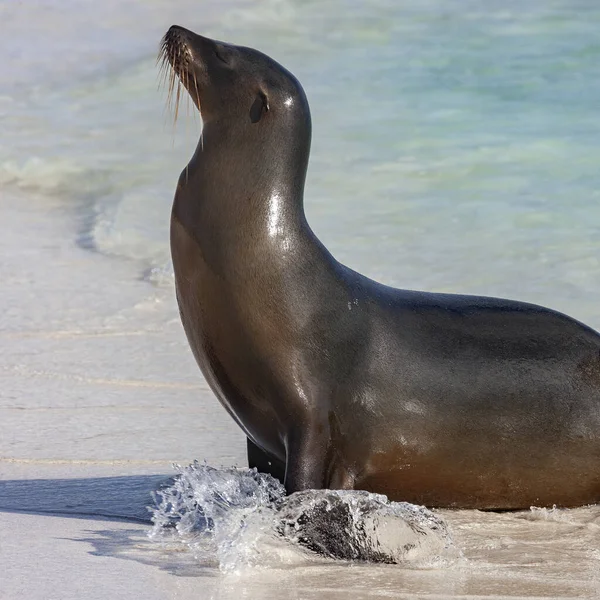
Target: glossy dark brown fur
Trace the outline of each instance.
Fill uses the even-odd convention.
[[[510,509],[553,504],[572,507],[600,500],[600,338],[595,331],[564,315],[538,306],[495,298],[424,293],[390,288],[364,277],[336,261],[314,235],[304,216],[303,193],[310,146],[310,113],[303,89],[293,76],[273,60],[255,50],[227,45],[174,26],[165,37],[164,52],[202,113],[204,128],[197,150],[179,179],[172,213],[171,244],[180,314],[192,351],[214,393],[247,435],[250,463],[283,479],[288,492],[310,488],[354,488],[386,493],[390,498],[433,506]]]

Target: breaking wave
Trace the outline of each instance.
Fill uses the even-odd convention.
[[[247,567],[273,567],[321,562],[332,559],[393,564],[408,564],[412,567],[438,567],[460,556],[444,521],[426,508],[402,502],[390,502],[385,496],[362,491],[307,490],[287,496],[281,483],[269,475],[258,473],[255,469],[215,468],[197,462],[187,467],[176,466],[178,474],[170,483],[155,493],[156,506],[151,507],[153,526],[149,536],[156,541],[181,543],[193,552],[198,561],[207,566],[217,566],[226,572]]]

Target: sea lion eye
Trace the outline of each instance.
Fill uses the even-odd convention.
[[[250,119],[252,123],[257,123],[262,117],[269,109],[269,104],[267,96],[261,90],[258,94],[250,110]]]

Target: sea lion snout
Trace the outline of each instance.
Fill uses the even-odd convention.
[[[179,26],[173,24],[169,29],[163,38],[161,44],[161,55],[167,58],[167,59],[179,76],[180,70],[188,61],[192,59],[191,44],[193,32]]]
[[[163,64],[171,67],[170,93],[174,90],[176,78],[184,86],[204,118],[206,110],[206,97],[210,95],[210,89],[211,79],[219,76],[218,70],[226,66],[226,62],[224,59],[225,51],[219,51],[218,43],[177,25],[172,25],[162,39],[159,57]]]
[[[198,66],[210,64],[211,60],[215,58],[224,62],[223,57],[224,53],[218,51],[218,43],[210,39],[197,34],[187,29],[177,25],[172,25],[164,36],[163,41],[162,48],[166,50],[168,58],[174,68],[185,63],[192,63]]]

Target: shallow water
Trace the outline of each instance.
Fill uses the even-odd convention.
[[[97,458],[143,462],[179,460],[190,447],[198,460],[243,462],[241,436],[212,419],[221,409],[199,378],[179,330],[172,295],[167,236],[170,205],[177,178],[196,145],[200,122],[184,112],[175,127],[157,85],[156,53],[160,37],[172,22],[211,36],[260,48],[290,68],[304,84],[313,112],[313,146],[306,193],[308,221],[338,259],[379,280],[404,287],[510,296],[549,305],[600,328],[600,203],[600,139],[596,114],[600,92],[600,45],[596,39],[600,5],[592,0],[517,3],[465,0],[353,1],[302,2],[290,0],[234,1],[151,0],[130,2],[58,0],[41,3],[0,2],[0,50],[6,59],[0,69],[0,204],[6,229],[1,243],[6,260],[22,249],[24,235],[40,243],[38,252],[1,268],[6,283],[31,282],[3,295],[4,379],[23,377],[2,401],[40,411],[34,422],[11,416],[10,460],[79,460],[83,466]],[[430,570],[393,566],[344,566],[328,563],[304,567],[252,568],[235,581],[211,571],[206,583],[206,597],[268,597],[275,581],[289,598],[382,596],[591,597],[598,592],[598,508],[563,511],[536,510],[512,514],[440,511],[464,560]],[[204,573],[192,550],[178,547],[152,563],[186,564]],[[134,430],[109,412],[114,404],[136,412]],[[157,380],[147,404],[137,404],[131,391],[147,386],[146,377]],[[43,294],[52,316],[22,308],[37,305],[23,290]],[[78,384],[114,386],[100,398],[80,395]],[[143,561],[155,551],[142,543],[133,554]],[[43,444],[35,439],[42,423],[49,433]],[[77,292],[59,292],[71,286],[77,273]]]
[[[288,597],[336,597],[358,592],[358,597],[410,597],[410,593],[434,597],[595,597],[600,591],[600,512],[597,506],[567,510],[532,507],[529,511],[499,513],[443,510],[431,511],[413,504],[389,502],[385,497],[365,492],[307,491],[287,496],[278,481],[249,469],[218,469],[197,463],[177,469],[175,481],[165,483],[156,494],[156,503],[152,508],[154,526],[148,535],[166,555],[181,554],[191,570],[219,570],[232,589],[222,596],[223,589],[215,597],[229,597],[234,589],[249,590],[249,597],[268,596],[260,584],[271,585],[275,573],[289,582]],[[239,578],[232,584],[231,575]]]
[[[273,568],[317,563],[329,559],[357,562],[410,565],[414,567],[442,567],[460,557],[444,522],[426,508],[402,502],[391,502],[384,496],[363,491],[308,490],[287,496],[281,483],[269,475],[260,474],[254,469],[217,469],[197,462],[184,468],[179,467],[174,481],[156,492],[152,520],[154,525],[150,535],[154,540],[182,543],[192,551],[200,564],[218,567],[225,572],[259,566]]]
[[[597,507],[568,510],[538,508],[510,513],[438,510],[433,513],[424,508],[404,503],[388,503],[383,496],[357,492],[308,491],[286,497],[282,487],[271,478],[249,470],[217,469],[197,463],[178,470],[178,480],[158,493],[150,536],[168,554],[177,551],[195,559],[193,569],[219,569],[231,586],[250,587],[249,597],[263,597],[259,582],[271,582],[275,572],[289,582],[288,597],[340,597],[351,592],[359,597],[410,597],[410,593],[434,597],[595,597],[600,591],[600,513]],[[335,511],[339,506],[348,507],[354,518],[347,520],[344,512]],[[347,547],[337,546],[341,526]],[[351,560],[334,552],[351,549]],[[238,576],[237,584],[231,583],[230,575]]]

